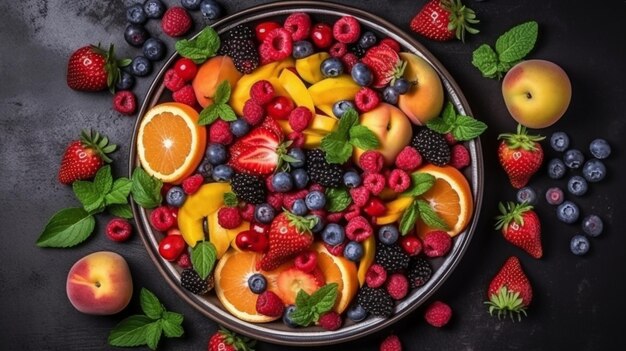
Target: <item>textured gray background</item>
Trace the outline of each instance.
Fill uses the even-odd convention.
[[[448,302],[455,311],[453,322],[441,331],[424,324],[420,309],[391,329],[350,344],[351,349],[376,350],[379,341],[392,330],[400,335],[407,350],[468,350],[537,349],[606,350],[625,346],[619,320],[625,313],[624,212],[623,162],[625,50],[622,25],[626,2],[621,0],[599,2],[555,0],[512,1],[492,0],[482,2],[465,0],[478,14],[482,33],[462,43],[421,41],[448,69],[464,91],[475,116],[491,126],[482,139],[485,152],[485,197],[479,228],[461,264],[435,297]],[[134,2],[89,0],[65,1],[28,0],[0,2],[0,231],[3,242],[0,246],[0,350],[105,350],[108,331],[123,318],[140,311],[137,293],[128,308],[118,315],[103,317],[83,315],[72,308],[65,295],[65,279],[70,266],[79,258],[94,251],[113,250],[123,255],[130,264],[136,290],[143,286],[157,293],[167,308],[185,314],[185,338],[162,340],[161,350],[205,350],[209,336],[217,329],[214,323],[182,302],[156,271],[137,235],[124,245],[110,242],[103,233],[107,216],[98,216],[98,228],[91,238],[77,247],[65,250],[36,248],[35,241],[49,218],[61,208],[77,205],[70,188],[57,183],[56,174],[64,147],[84,128],[93,128],[106,134],[121,147],[114,155],[114,174],[126,175],[129,144],[135,117],[122,117],[113,110],[109,93],[88,94],[71,91],[65,84],[66,61],[72,51],[88,43],[115,43],[121,56],[133,56],[140,52],[123,42],[124,8]],[[515,128],[501,99],[500,82],[483,78],[471,64],[471,51],[484,42],[493,44],[497,36],[513,25],[532,19],[540,23],[539,43],[529,57],[553,60],[568,72],[573,84],[573,101],[563,121],[541,132],[546,135],[560,129],[573,136],[573,146],[583,149],[595,137],[606,137],[615,150],[607,164],[610,176],[577,201],[585,213],[600,213],[608,224],[604,237],[592,240],[593,249],[587,257],[577,258],[568,252],[569,238],[580,229],[557,222],[552,208],[543,202],[536,208],[544,224],[544,258],[536,261],[508,244],[492,228],[497,201],[514,199],[514,193],[497,163],[495,152],[497,134]],[[518,324],[490,318],[482,302],[489,279],[510,254],[519,255],[536,291],[529,318]],[[370,10],[404,29],[424,0],[392,0],[388,1],[340,1]],[[223,1],[229,14],[265,1]],[[531,183],[540,192],[553,185],[564,186],[564,182],[549,181],[544,174]],[[143,78],[133,91],[143,98],[151,78]],[[286,350],[290,348],[261,343],[258,350]],[[205,24],[196,12],[194,32]],[[148,29],[157,36],[158,31],[153,20]],[[165,37],[171,53],[173,41]],[[345,349],[344,345],[324,349]]]

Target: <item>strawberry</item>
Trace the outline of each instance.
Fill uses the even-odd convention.
[[[538,259],[542,257],[541,230],[541,224],[537,215],[532,206],[525,203],[521,204],[517,204],[510,202],[506,206],[502,203],[499,204],[499,209],[502,214],[497,217],[496,229],[501,231],[505,239],[514,245],[520,247],[533,257]]]
[[[456,38],[464,42],[465,32],[472,34],[478,33],[480,31],[470,26],[479,23],[474,11],[462,4],[460,0],[429,0],[411,21],[410,26],[411,30],[430,39],[438,41],[447,41]]]
[[[254,351],[253,347],[255,343],[255,341],[238,335],[222,327],[216,333],[212,335],[209,341],[208,347],[208,351]]]
[[[508,176],[511,183],[514,188],[519,189],[525,186],[533,175],[538,171],[543,161],[543,150],[539,142],[545,138],[541,136],[528,135],[525,127],[518,125],[516,134],[504,133],[497,138],[502,140],[498,149],[498,154],[500,163]]]
[[[100,91],[108,88],[112,93],[121,74],[120,67],[124,67],[129,65],[131,61],[129,59],[117,60],[114,53],[114,46],[111,44],[108,51],[105,51],[98,46],[91,45],[82,47],[77,50],[70,56],[67,68],[67,84],[71,89],[81,91]]]
[[[268,271],[273,270],[291,258],[296,256],[308,248],[313,243],[313,237],[311,230],[316,223],[316,219],[301,217],[293,214],[285,210],[273,219],[268,234],[268,250],[263,257],[257,264],[257,269]]]
[[[382,43],[373,47],[368,50],[362,60],[362,62],[370,68],[374,77],[373,86],[377,88],[383,87],[398,78],[402,77],[406,66],[405,62],[401,60],[397,52],[392,48],[386,44]]]
[[[510,256],[491,282],[487,291],[488,299],[485,303],[489,306],[489,312],[492,316],[495,311],[499,318],[503,315],[509,314],[512,319],[516,316],[521,321],[521,314],[526,315],[526,309],[530,304],[532,300],[532,288],[528,279],[521,267],[519,259],[514,256]]]
[[[84,180],[93,178],[102,165],[111,161],[107,154],[116,150],[117,146],[114,144],[108,144],[108,137],[101,135],[97,132],[93,135],[91,131],[83,131],[81,134],[81,139],[71,142],[65,151],[61,163],[58,178],[61,183],[68,185],[72,183],[76,180]]]

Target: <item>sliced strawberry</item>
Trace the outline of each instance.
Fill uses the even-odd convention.
[[[234,161],[232,165],[237,171],[264,175],[272,173],[278,165],[279,157],[275,150],[261,147],[253,148],[255,147],[250,147],[239,155],[239,158]]]
[[[281,157],[286,152],[286,148],[281,144],[282,140],[282,134],[279,126],[272,118],[266,118],[261,125],[239,140],[230,148],[230,158],[229,165],[239,172],[260,175],[266,175],[271,173],[280,165]]]
[[[380,88],[385,86],[393,79],[401,77],[403,75],[404,65],[396,51],[386,44],[382,43],[373,47],[368,50],[362,60],[371,70],[374,76],[374,87]]]
[[[277,286],[279,291],[279,295],[285,304],[293,304],[299,291],[303,289],[306,293],[311,294],[317,290],[323,285],[319,283],[319,278],[313,274],[304,272],[294,267],[295,268],[290,268],[280,273],[277,278]]]

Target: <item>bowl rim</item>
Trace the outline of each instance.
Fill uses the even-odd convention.
[[[291,346],[321,346],[351,341],[387,328],[407,316],[421,305],[436,292],[452,273],[467,249],[476,229],[482,205],[484,178],[484,169],[480,137],[468,142],[472,162],[465,172],[471,186],[474,204],[474,212],[470,223],[464,232],[459,234],[453,242],[453,249],[433,273],[432,277],[426,285],[417,290],[397,305],[395,313],[390,318],[371,317],[362,322],[351,325],[332,332],[317,329],[305,332],[297,329],[287,331],[267,327],[268,324],[255,324],[243,321],[221,308],[185,291],[179,284],[179,277],[173,275],[175,270],[172,264],[162,259],[158,252],[158,246],[149,223],[147,211],[131,201],[132,212],[142,241],[150,257],[161,275],[178,295],[187,303],[214,321],[236,332],[262,341]],[[425,59],[437,72],[442,82],[447,97],[459,112],[471,116],[469,105],[459,86],[441,63],[420,43],[398,27],[384,19],[364,10],[336,3],[309,1],[304,0],[267,3],[248,8],[224,18],[210,25],[220,33],[229,29],[242,22],[246,22],[267,16],[277,16],[299,11],[331,16],[352,15],[376,30],[384,32],[400,42],[401,46]],[[134,126],[129,154],[128,173],[130,177],[135,168],[139,166],[136,145],[138,130],[143,116],[148,109],[157,104],[164,90],[162,79],[165,72],[179,56],[175,51],[164,64],[151,84],[143,101]]]

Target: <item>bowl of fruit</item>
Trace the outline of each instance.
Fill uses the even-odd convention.
[[[483,174],[482,155],[478,135],[487,127],[472,116],[466,100],[449,73],[424,47],[392,24],[367,12],[335,4],[300,1],[261,5],[222,19],[190,39],[177,41],[177,50],[156,77],[141,108],[134,131],[129,168],[140,191],[135,191],[133,210],[143,242],[161,275],[183,300],[208,317],[233,330],[260,340],[289,345],[320,345],[348,341],[385,328],[414,311],[437,290],[461,260],[475,229],[482,200]]]

